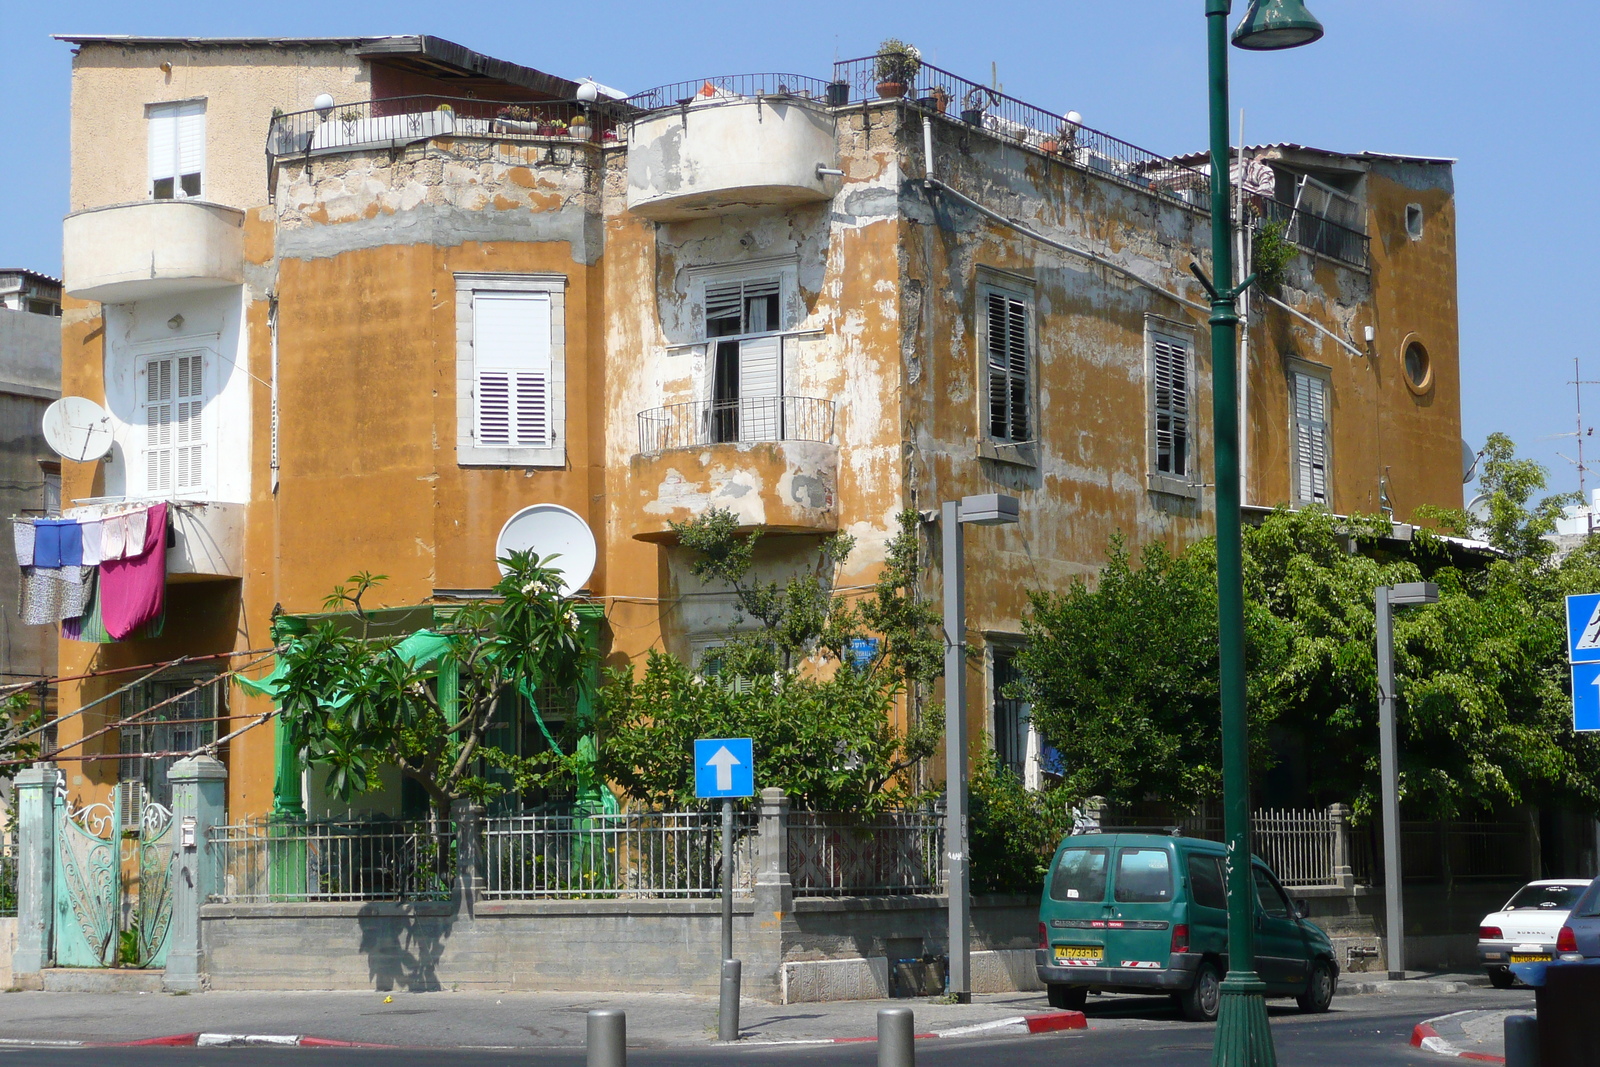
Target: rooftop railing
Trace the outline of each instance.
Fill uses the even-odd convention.
[[[1209,179],[1206,173],[1005,94],[924,62],[903,96],[914,105],[952,117],[1001,139],[1010,140],[1096,174],[1188,204],[1201,210],[1208,210]],[[840,105],[880,99],[879,55],[837,62],[830,101]]]
[[[646,111],[766,98],[815,100],[820,103],[827,103],[828,86],[824,80],[785,72],[727,75],[680,81],[652,88],[628,97],[623,103],[639,110]]]

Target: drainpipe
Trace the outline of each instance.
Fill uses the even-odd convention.
[[[278,314],[279,304],[277,294],[272,294],[269,298],[268,316],[270,359],[270,450],[271,491],[276,495],[279,487],[279,394],[278,371]]]
[[[923,140],[925,173],[924,180],[926,188],[932,189],[934,181],[933,156],[933,135],[930,116],[925,113],[922,117],[922,132]]]

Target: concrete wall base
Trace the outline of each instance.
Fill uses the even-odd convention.
[[[43,990],[47,992],[82,993],[158,993],[163,991],[163,973],[157,970],[70,968],[48,968],[39,972]]]
[[[890,994],[887,957],[804,961],[783,964],[780,982],[780,1002],[784,1004],[887,998]]]

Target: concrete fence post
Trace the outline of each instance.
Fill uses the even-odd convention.
[[[755,859],[755,904],[757,912],[787,915],[791,911],[793,892],[789,867],[788,842],[788,824],[790,801],[780,788],[767,788],[760,791],[758,811],[757,853]]]
[[[451,817],[455,830],[457,854],[455,884],[460,913],[470,918],[475,912],[475,907],[484,883],[483,826],[484,808],[467,799],[458,799],[451,803]]]
[[[168,778],[172,787],[173,855],[172,911],[170,940],[163,983],[169,991],[198,991],[204,988],[205,965],[201,909],[209,896],[216,892],[221,873],[208,850],[207,831],[225,823],[227,769],[215,758],[202,755],[179,760],[168,769]]]
[[[1342,890],[1351,891],[1354,887],[1354,879],[1350,856],[1350,823],[1351,809],[1344,804],[1336,803],[1329,806],[1327,813],[1333,829],[1332,882]]]
[[[53,763],[41,763],[18,772],[14,780],[17,809],[17,933],[12,965],[19,987],[40,989],[42,982],[39,972],[51,963],[51,925],[54,911],[53,888],[55,849],[55,825],[54,796],[59,771]]]

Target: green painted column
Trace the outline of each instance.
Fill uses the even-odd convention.
[[[307,862],[305,838],[299,828],[306,822],[307,816],[303,800],[303,764],[291,741],[289,729],[281,713],[274,719],[274,798],[269,820],[267,851],[268,875],[268,892],[274,900],[294,900],[303,898],[306,886]],[[272,634],[275,645],[280,647],[306,631],[307,621],[291,616],[280,616],[273,621]]]
[[[603,814],[615,811],[614,797],[601,779],[598,766],[600,755],[596,703],[601,679],[598,654],[600,625],[604,617],[604,606],[599,604],[578,604],[574,608],[579,620],[584,647],[590,654],[589,674],[584,685],[579,687],[575,716],[580,734],[574,753],[576,763],[577,789],[576,810],[586,814]]]

